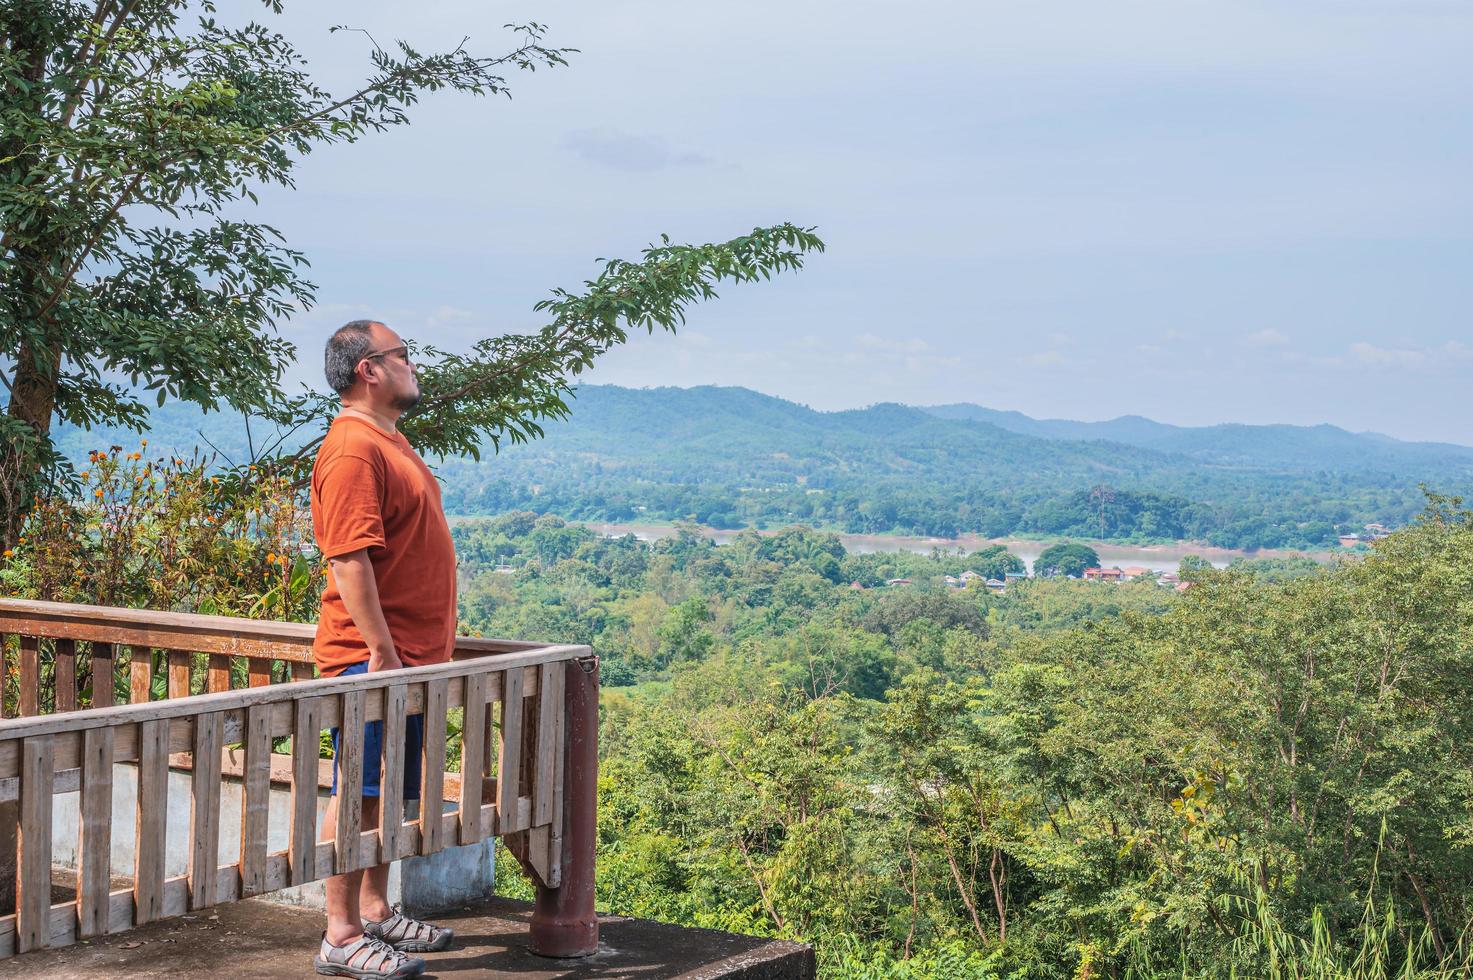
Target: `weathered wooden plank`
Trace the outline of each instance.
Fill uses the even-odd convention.
[[[379,837],[382,848],[377,863],[386,863],[398,859],[404,812],[404,772],[406,752],[406,718],[408,691],[405,685],[397,685],[386,689],[383,713],[383,745],[380,784],[380,818]]]
[[[91,699],[90,706],[94,708],[111,707],[115,701],[115,647],[111,642],[93,641],[91,648],[91,656],[89,662],[91,689]]]
[[[240,841],[240,861],[241,897],[248,897],[266,892],[266,861],[267,857],[270,781],[272,761],[272,744],[269,705],[254,705],[247,710],[246,732],[243,739],[244,761],[243,799]]]
[[[19,851],[19,801],[18,797],[0,806],[0,915],[14,915]]]
[[[243,656],[312,661],[311,648],[316,630],[315,625],[230,617],[4,598],[0,600],[0,631],[83,640],[97,640]],[[489,638],[457,637],[454,652],[456,659],[526,651],[544,646],[536,642]]]
[[[207,680],[207,689],[211,694],[230,690],[230,656],[222,654],[211,654],[208,661]]]
[[[255,656],[312,661],[311,647],[315,633],[314,625],[160,611],[8,599],[0,599],[0,629],[40,636],[134,644],[167,649],[185,649],[239,656]]]
[[[424,763],[422,767],[421,808],[421,854],[430,854],[442,849],[446,839],[442,835],[442,822],[439,818],[443,809],[443,786],[445,761],[448,683],[444,678],[428,681],[425,686],[424,727]]]
[[[342,874],[358,869],[358,838],[361,831],[364,741],[365,737],[364,714],[365,691],[359,690],[343,694],[341,702],[337,763],[338,779],[336,826],[335,873]]]
[[[292,741],[293,757],[293,803],[290,845],[291,884],[299,884],[316,879],[317,797],[317,764],[320,744],[322,697],[311,697],[298,700]]]
[[[304,681],[312,681],[315,677],[314,664],[310,662],[306,663],[296,662],[291,663],[291,674],[293,682]]]
[[[549,863],[550,859],[549,841],[551,828],[545,825],[533,827],[524,833],[526,844],[526,856],[543,886],[552,887],[553,872]]]
[[[53,710],[60,712],[77,710],[77,675],[76,670],[77,654],[75,641],[68,639],[57,639],[54,646],[53,695]]]
[[[80,868],[76,901],[80,936],[84,938],[106,933],[108,927],[110,884],[114,731],[110,728],[96,728],[85,731],[80,802],[80,833],[79,846]]]
[[[558,740],[559,729],[556,716],[562,712],[566,664],[543,664],[540,669],[541,677],[537,713],[538,722],[535,755],[535,765],[532,787],[533,809],[532,821],[534,825],[544,825],[550,823],[553,804],[553,783],[555,776],[556,754],[563,749]]]
[[[216,882],[219,865],[220,800],[221,796],[220,759],[223,732],[222,717],[217,711],[198,716],[195,723],[193,771],[191,785],[191,840],[189,870],[191,885],[191,907],[197,909],[214,905],[216,901]]]
[[[499,832],[504,834],[526,829],[526,825],[519,821],[517,802],[520,795],[523,730],[523,714],[525,703],[523,695],[522,674],[521,670],[508,670],[505,677],[501,705],[501,743],[498,764],[498,797],[497,801],[500,824]]]
[[[464,713],[462,735],[460,812],[459,843],[464,844],[476,843],[485,837],[485,828],[481,819],[481,781],[479,777],[485,766],[486,747],[485,738],[485,718],[487,711],[486,674],[466,676],[464,686]]]
[[[19,715],[24,716],[33,716],[39,713],[39,637],[22,634],[19,641]]]
[[[130,703],[134,704],[148,702],[151,697],[153,662],[153,648],[135,645],[130,647]]]
[[[17,949],[21,953],[48,945],[50,937],[50,879],[52,848],[52,809],[53,748],[51,737],[25,738],[23,747],[22,794],[20,803],[17,893]]]
[[[191,666],[193,655],[188,651],[171,650],[167,651],[168,677],[167,698],[176,699],[188,697],[191,692]]]
[[[571,660],[589,654],[587,646],[551,646],[524,653],[509,654],[494,658],[471,659],[407,669],[405,673],[385,671],[341,677],[329,677],[300,682],[301,686],[287,693],[265,688],[197,695],[187,702],[158,701],[145,705],[126,705],[80,714],[0,721],[0,776],[11,775],[16,756],[4,746],[16,736],[75,731],[101,724],[128,724],[154,718],[187,718],[202,712],[240,710],[252,704],[270,701],[288,701],[306,697],[337,695],[352,689],[383,689],[398,683],[443,680],[479,672],[504,673],[516,668],[523,675],[524,693],[528,693],[526,673],[530,669],[534,680],[539,663]],[[409,708],[412,714],[419,710],[412,694]],[[499,695],[498,682],[493,680],[491,691]]]
[[[272,661],[263,659],[251,658],[248,662],[248,687],[254,688],[270,685],[271,679]]]
[[[136,923],[140,925],[162,917],[164,906],[163,886],[165,873],[168,787],[168,743],[170,722],[166,719],[144,720],[139,726],[138,803],[136,821],[135,878],[134,895]]]

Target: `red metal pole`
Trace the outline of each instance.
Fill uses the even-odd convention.
[[[530,928],[530,949],[538,955],[563,958],[587,956],[597,951],[599,930],[594,905],[594,869],[596,849],[599,673],[597,657],[568,664],[565,689],[565,724],[568,735],[564,782],[562,869],[561,887],[555,889],[538,886]]]

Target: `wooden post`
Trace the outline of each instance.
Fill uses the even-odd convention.
[[[292,884],[301,884],[316,879],[317,804],[319,743],[321,728],[321,698],[313,697],[297,701],[292,744],[293,767],[292,784],[293,802],[289,859]]]
[[[17,950],[23,952],[47,946],[50,938],[49,917],[51,900],[52,815],[53,807],[54,745],[52,736],[42,735],[23,739],[20,811],[20,852],[18,882]]]
[[[57,639],[54,646],[53,699],[53,710],[57,712],[76,711],[77,704],[76,663],[77,657],[75,640]]]
[[[268,828],[271,754],[272,742],[269,727],[270,705],[253,705],[247,709],[246,728],[244,735],[244,777],[242,789],[242,803],[240,849],[241,898],[265,892],[268,843]]]
[[[461,787],[459,825],[459,844],[474,844],[484,838],[485,832],[481,819],[482,789],[481,773],[484,767],[486,702],[489,675],[484,672],[466,675],[464,685],[461,772]]]
[[[560,748],[558,742],[559,728],[556,715],[563,710],[564,697],[565,663],[543,664],[539,669],[539,685],[537,715],[538,721],[535,754],[535,769],[532,787],[533,796],[532,823],[540,827],[549,823],[553,815],[554,778],[556,767],[556,756]]]
[[[207,675],[207,691],[211,693],[230,690],[230,656],[221,654],[210,654]]]
[[[420,853],[426,855],[436,852],[444,846],[442,813],[447,719],[448,683],[443,679],[427,681],[424,708],[424,755],[420,809],[421,841]]]
[[[20,635],[19,679],[20,688],[19,697],[19,714],[23,716],[31,716],[39,714],[39,638],[35,636]]]
[[[162,917],[163,912],[168,796],[168,732],[170,723],[167,719],[146,720],[139,724],[139,754],[134,886],[135,924],[141,925]]]
[[[499,821],[498,833],[505,834],[527,829],[527,825],[520,819],[518,800],[520,796],[523,729],[524,696],[523,673],[521,667],[504,671],[502,707],[502,724],[497,783],[497,806]]]
[[[248,660],[248,686],[252,688],[267,686],[271,683],[271,673],[272,661],[267,659],[253,657]]]
[[[114,731],[110,726],[85,730],[80,801],[80,836],[79,845],[80,869],[78,877],[77,906],[80,937],[85,938],[105,934],[108,928],[111,863],[111,843]]]
[[[223,717],[218,711],[196,716],[193,749],[191,799],[191,842],[189,867],[191,907],[197,909],[215,905],[219,863],[219,846]]]
[[[404,812],[404,783],[407,695],[407,686],[397,685],[385,691],[380,789],[380,863],[387,863],[400,859],[399,848]]]
[[[113,706],[115,701],[114,644],[95,640],[91,646],[90,669],[92,693],[90,706],[96,708]]]
[[[0,916],[13,914],[16,910],[16,900],[19,815],[19,799],[0,803]]]
[[[130,647],[130,703],[148,702],[151,697],[153,662],[153,651],[147,647],[135,645]]]
[[[190,681],[192,654],[186,651],[169,650],[167,654],[168,666],[168,684],[167,697],[170,699],[188,697],[191,692],[191,681]]]
[[[364,744],[365,736],[365,692],[358,690],[342,694],[339,727],[338,751],[335,763],[337,770],[337,793],[335,859],[335,874],[342,874],[361,868],[359,838],[361,830]]]

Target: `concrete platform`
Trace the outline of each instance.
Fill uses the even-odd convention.
[[[594,980],[680,978],[687,980],[813,980],[816,972],[813,950],[804,945],[618,917],[601,917],[600,952],[583,960],[549,960],[531,954],[526,947],[530,907],[524,903],[493,899],[473,907],[442,913],[434,920],[456,929],[456,942],[444,953],[427,954],[426,978],[520,978],[524,980]],[[252,899],[60,949],[34,952],[0,962],[0,977],[39,977],[60,980],[100,980],[115,977],[308,977],[323,925],[322,914]]]

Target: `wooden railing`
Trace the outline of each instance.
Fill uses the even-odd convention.
[[[569,741],[563,700],[569,671],[590,657],[589,648],[461,638],[451,663],[335,678],[310,679],[312,626],[0,599],[0,639],[13,635],[1,674],[15,692],[0,723],[0,876],[13,853],[15,913],[0,917],[0,957],[130,928],[150,921],[445,847],[502,835],[542,891],[560,887],[563,863],[564,775]],[[74,900],[52,903],[53,795],[80,790],[79,864]],[[133,877],[127,888],[114,888],[111,880],[114,765],[136,765],[137,783]],[[167,823],[170,759],[188,752],[191,764],[188,873],[166,878]],[[334,841],[316,840],[320,733],[329,726],[342,728],[339,753],[340,805]],[[268,852],[268,810],[274,742],[290,736],[290,847]],[[222,752],[243,753],[240,854],[220,855]],[[381,718],[385,724],[379,826],[362,827],[363,724]],[[419,819],[404,820],[403,734],[407,716],[425,716]],[[454,742],[460,747],[460,777],[447,788],[446,757]],[[150,700],[155,669],[168,672],[164,699]],[[461,732],[450,739],[449,714],[462,708]],[[130,703],[113,703],[124,689]],[[15,829],[6,834],[7,808]]]

